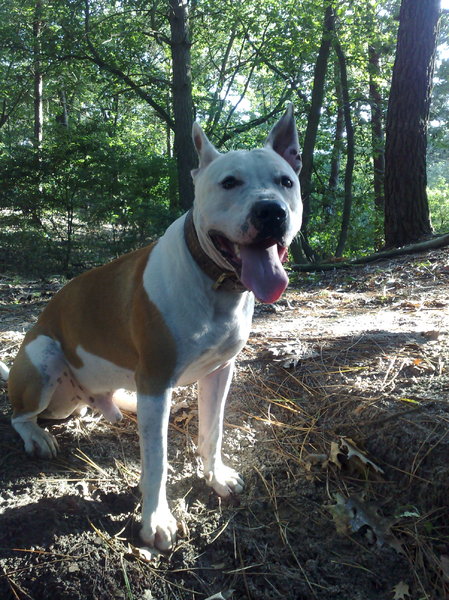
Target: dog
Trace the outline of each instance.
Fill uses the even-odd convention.
[[[219,153],[196,122],[193,126],[193,139],[200,165],[192,173],[195,189],[193,209],[175,221],[158,241],[72,279],[51,300],[26,336],[10,371],[2,363],[1,372],[8,381],[8,393],[13,408],[12,425],[23,440],[26,453],[52,459],[58,453],[58,443],[52,434],[37,425],[37,418],[63,419],[87,406],[101,412],[111,423],[120,419],[123,406],[115,391],[123,388],[137,391],[137,415],[141,455],[142,526],[139,534],[144,544],[163,551],[171,549],[176,539],[177,523],[170,511],[166,497],[167,461],[167,436],[172,388],[198,382],[199,424],[198,450],[203,462],[205,481],[222,497],[240,493],[244,485],[240,474],[222,462],[221,451],[224,407],[232,377],[235,357],[245,344],[249,335],[255,299],[268,304],[279,300],[289,281],[283,266],[289,245],[301,226],[302,206],[298,175],[302,164],[292,104],[271,131],[262,149]]]

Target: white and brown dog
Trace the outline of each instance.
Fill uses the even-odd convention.
[[[142,462],[141,487],[143,498],[141,537],[144,543],[162,550],[169,549],[175,540],[177,524],[169,509],[166,496],[167,462],[167,434],[172,388],[199,381],[199,434],[198,449],[203,461],[206,482],[222,497],[243,491],[243,481],[237,472],[223,464],[221,454],[223,411],[233,372],[234,358],[248,340],[255,296],[262,302],[272,303],[281,296],[288,282],[282,263],[286,260],[287,248],[301,225],[302,207],[298,177],[301,161],[292,105],[269,133],[265,148],[219,154],[197,123],[193,127],[193,140],[199,156],[199,167],[192,173],[195,185],[195,202],[192,210],[174,222],[157,242],[83,274],[70,282],[50,301],[35,325],[27,334],[9,374],[9,395],[13,408],[12,425],[22,438],[27,452],[49,459],[57,454],[58,445],[52,434],[38,426],[36,417],[65,418],[86,405],[101,411],[109,421],[117,421],[122,415],[113,393],[120,388],[137,391],[137,410]],[[2,365],[3,376],[8,376],[7,369]]]

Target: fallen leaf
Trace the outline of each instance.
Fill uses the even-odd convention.
[[[416,508],[415,510],[406,510],[402,512],[398,515],[401,518],[418,518],[421,516],[420,515]]]
[[[144,547],[138,547],[128,544],[127,550],[128,554],[129,554],[145,562],[151,562],[155,560],[161,556],[160,552],[155,549],[148,548]]]
[[[408,584],[402,581],[399,582],[399,583],[395,585],[393,589],[394,595],[393,600],[405,600],[406,596],[410,597],[410,592]]]
[[[437,330],[428,330],[430,331],[421,332],[421,335],[427,339],[433,341],[438,340],[441,334],[441,331]]]
[[[419,303],[415,303],[408,301],[402,301],[398,303],[397,302],[396,307],[400,308],[403,310],[417,310],[421,308],[421,304]]]
[[[229,589],[229,590],[215,594],[214,595],[207,598],[205,599],[208,600],[228,600],[233,595],[234,591],[233,589]]]
[[[358,449],[354,442],[349,438],[342,438],[340,442],[340,447],[347,450],[347,455],[348,461],[352,458],[356,458],[361,461],[362,464],[369,466],[373,469],[378,473],[383,474],[384,472],[382,468],[377,465],[366,456],[362,451]]]
[[[75,563],[73,563],[69,565],[68,570],[69,573],[76,573],[80,571],[80,567]]]
[[[372,468],[376,472],[382,474],[384,473],[383,469],[377,465],[364,454],[355,444],[350,438],[341,438],[339,442],[331,442],[331,445],[329,457],[329,461],[341,469],[343,465],[342,461],[350,462],[353,458],[360,466]]]
[[[327,507],[328,510],[331,514],[338,534],[343,535],[350,533],[349,516],[346,504],[346,500],[344,498],[341,494],[337,493],[335,496],[336,501],[336,505],[331,505]]]
[[[323,468],[326,468],[329,459],[326,454],[311,453],[304,458],[306,469],[310,471],[312,467],[317,465]]]
[[[444,579],[449,582],[449,556],[447,555],[441,555],[440,559],[441,567],[443,574]]]
[[[402,546],[399,540],[395,537],[391,531],[391,527],[397,520],[386,518],[379,514],[379,507],[374,503],[366,502],[354,495],[345,499],[340,493],[335,494],[336,504],[327,507],[333,518],[337,533],[342,534],[346,534],[359,532],[363,528],[367,527],[372,540],[379,546],[388,545],[392,547],[399,553],[403,552]]]
[[[299,362],[308,358],[318,357],[319,353],[311,349],[306,345],[302,343],[286,343],[272,346],[267,349],[266,356],[273,358],[274,362],[282,364],[280,365],[287,369],[296,367]]]
[[[339,443],[335,442],[331,442],[331,445],[329,457],[329,461],[336,465],[337,467],[341,469],[342,468],[342,464],[339,458],[339,455],[341,455],[341,451]]]

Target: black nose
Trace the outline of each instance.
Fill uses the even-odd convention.
[[[274,236],[282,234],[287,218],[287,211],[279,203],[270,201],[258,201],[253,206],[251,212],[251,219],[253,224],[260,234],[265,235],[272,235]]]

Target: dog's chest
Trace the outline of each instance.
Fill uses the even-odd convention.
[[[244,346],[248,338],[251,326],[252,302],[249,302],[247,307],[246,302],[239,310],[229,314],[217,315],[213,318],[205,319],[199,319],[196,327],[188,327],[184,334],[178,332],[179,348],[180,354],[179,359],[177,385],[187,385],[196,381],[231,360]]]
[[[249,335],[254,305],[254,295],[248,292],[236,293],[213,289],[211,280],[198,266],[186,247],[183,236],[183,221],[179,220],[172,225],[158,242],[152,252],[143,276],[144,288],[150,301],[156,309],[171,334],[176,350],[176,360],[171,385],[187,385],[198,380],[232,359],[243,347]]]

